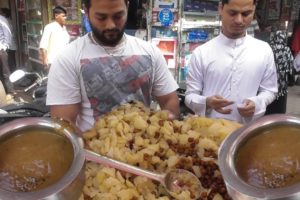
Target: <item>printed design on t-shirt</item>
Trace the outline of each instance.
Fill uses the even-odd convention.
[[[151,94],[152,66],[152,62],[150,56],[144,55],[133,55],[131,56],[108,56],[81,60],[82,75],[88,99],[89,99],[95,120],[100,116],[110,111],[115,107],[123,103],[129,102],[133,100],[143,101],[146,105],[150,105],[151,99]]]

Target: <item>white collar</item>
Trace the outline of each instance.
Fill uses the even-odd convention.
[[[234,39],[229,38],[226,36],[221,32],[220,34],[220,38],[223,44],[227,46],[235,47],[240,46],[244,44],[248,36],[246,32],[246,35],[245,36],[240,38]]]
[[[62,25],[60,24],[56,21],[53,21],[54,25],[55,23],[57,27],[58,26],[62,28],[63,29],[67,28],[66,27],[65,25],[60,26]]]

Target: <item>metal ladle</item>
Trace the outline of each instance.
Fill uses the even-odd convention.
[[[196,199],[200,197],[202,189],[202,186],[199,180],[195,175],[188,171],[183,169],[173,169],[168,172],[164,174],[159,174],[146,170],[124,163],[110,158],[106,157],[85,149],[84,152],[86,160],[91,161],[108,166],[113,168],[133,174],[146,177],[150,179],[155,180],[161,183],[166,189],[168,193],[172,196],[179,194],[183,191],[190,191],[191,195],[190,195],[192,199]]]

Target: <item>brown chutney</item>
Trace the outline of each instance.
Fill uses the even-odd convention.
[[[300,182],[300,129],[296,127],[280,125],[269,130],[265,130],[261,133],[257,134],[253,137],[249,139],[241,146],[237,150],[235,161],[235,167],[238,174],[246,183],[259,188],[279,188],[289,186]]]
[[[27,192],[40,190],[54,184],[60,179],[61,179],[71,166],[73,159],[73,147],[71,142],[62,135],[54,133],[49,130],[39,129],[27,129],[23,130],[11,137],[5,138],[0,141],[0,188],[4,190],[18,192]]]

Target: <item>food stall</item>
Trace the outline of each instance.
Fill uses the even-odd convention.
[[[198,117],[190,117],[183,121],[176,120],[172,121],[168,119],[168,113],[164,111],[153,112],[146,108],[141,104],[135,104],[131,105],[124,105],[97,121],[93,129],[85,133],[83,137],[88,148],[100,154],[152,171],[159,173],[163,173],[175,168],[185,169],[195,174],[199,179],[203,188],[201,195],[202,199],[231,199],[228,195],[217,164],[217,151],[220,144],[226,136],[241,126],[240,124],[226,120],[220,119],[210,119]],[[83,190],[84,198],[89,199],[138,199],[142,198],[147,199],[173,199],[167,193],[161,184],[146,178],[126,173],[101,165],[89,162],[86,166],[86,182]],[[175,195],[177,199],[193,199],[194,195],[187,192],[183,192]]]
[[[275,200],[281,199],[290,200],[299,198],[299,171],[297,167],[300,157],[296,150],[300,147],[300,119],[294,116],[284,115],[273,115],[267,116],[242,127],[237,123],[222,119],[210,119],[202,117],[190,116],[182,120],[169,120],[167,111],[157,111],[144,107],[143,103],[135,102],[128,104],[124,104],[115,109],[97,121],[91,129],[83,134],[81,139],[77,136],[74,128],[67,122],[60,119],[40,118],[28,118],[16,120],[2,125],[0,131],[0,158],[2,162],[0,169],[1,173],[0,198],[30,200],[36,199],[83,200],[113,199],[128,200],[138,199],[153,200],[169,200],[173,199],[186,200],[192,199],[209,200],[256,200],[260,199]],[[164,184],[161,179],[168,180],[167,173],[173,173],[175,169],[179,169],[174,176],[173,182]],[[196,182],[186,178],[188,174],[182,174],[182,169],[196,177]],[[245,174],[243,170],[257,166],[258,171],[253,171]],[[169,184],[174,187],[171,192],[167,190]],[[260,174],[260,170],[267,172],[267,175]],[[291,157],[296,162],[288,162]],[[263,159],[256,164],[255,159]],[[193,190],[200,181],[200,186]],[[127,173],[129,167],[132,173]]]
[[[20,191],[19,184],[13,185],[13,191],[6,192],[9,196],[17,190],[24,200],[31,199],[35,194],[41,195],[45,192],[52,193],[44,199],[76,199],[85,200],[96,199],[149,200],[155,199],[164,200],[173,199],[228,200],[232,199],[229,195],[217,161],[219,148],[225,138],[237,129],[241,128],[241,124],[223,119],[212,119],[196,116],[189,116],[182,120],[170,120],[166,111],[154,110],[145,107],[139,102],[125,104],[108,113],[102,117],[94,124],[93,128],[82,135],[83,142],[75,137],[76,131],[69,129],[69,124],[53,121],[49,119],[45,120],[40,119],[35,122],[39,128],[54,131],[57,135],[62,134],[64,139],[72,140],[73,144],[65,140],[61,141],[68,144],[58,150],[56,155],[65,161],[70,170],[64,169],[62,174],[60,179],[39,191],[35,191],[38,185],[45,182],[50,175],[49,170],[40,169],[40,162],[32,172],[40,177],[29,176],[32,191],[22,186]],[[156,181],[91,161],[85,161],[82,147],[96,153],[127,164],[159,174],[164,174],[174,169],[184,169],[194,174],[200,182],[202,187],[198,195],[188,188],[170,194],[162,184]],[[10,123],[1,129],[0,136],[10,133],[16,135],[16,130],[25,127],[32,127],[24,122],[33,122],[25,120],[17,122],[21,124]],[[54,1],[70,7],[70,19],[77,21],[77,9],[73,8],[74,2]],[[44,139],[42,147],[52,146],[50,139]],[[78,33],[76,26],[69,24],[71,32]],[[51,2],[48,0],[48,16],[51,17]],[[74,149],[74,159],[70,159],[71,146]],[[181,187],[185,186],[186,182],[178,182],[177,186]],[[15,153],[15,155],[22,155],[22,151]],[[7,144],[4,149],[12,147]],[[32,32],[26,35],[35,36]],[[75,175],[70,172],[76,169]],[[37,155],[41,151],[34,151]],[[7,156],[3,152],[2,157]],[[23,148],[13,148],[18,150]],[[11,161],[11,166],[15,163]],[[75,158],[80,157],[79,161]]]
[[[8,138],[3,144],[5,149],[0,156],[3,161],[7,151],[11,152],[8,166],[4,165],[1,170],[6,172],[13,178],[18,177],[19,184],[6,183],[12,187],[5,185],[5,192],[0,192],[0,198],[22,196],[23,200],[35,199],[39,196],[46,200],[60,196],[59,200],[72,199],[88,200],[93,199],[122,199],[126,200],[139,199],[197,199],[231,199],[228,194],[217,163],[217,153],[219,146],[226,136],[241,126],[237,123],[221,119],[211,119],[192,116],[182,121],[168,119],[168,111],[156,111],[145,107],[142,103],[137,102],[130,104],[125,104],[108,113],[96,122],[93,128],[83,134],[84,148],[109,158],[159,174],[163,174],[175,169],[184,169],[194,174],[201,183],[202,189],[195,192],[186,189],[180,192],[169,194],[162,184],[156,181],[102,165],[89,161],[84,161],[88,154],[84,153],[74,130],[67,122],[44,118],[22,119],[5,124],[0,131],[0,137]],[[57,169],[57,162],[69,166],[69,170],[57,182],[53,182],[48,186],[43,184],[48,182],[52,172],[44,169]],[[13,156],[17,156],[18,163],[24,161],[28,167],[16,172],[10,171],[16,163]],[[22,142],[22,136],[34,135],[33,137],[26,139],[33,142]],[[69,156],[73,145],[73,162],[67,162]],[[19,140],[17,145],[24,148],[13,148],[14,139]],[[19,175],[27,170],[25,177],[32,177],[25,180]],[[48,138],[39,143],[37,139],[43,135]],[[185,186],[184,182],[177,182],[178,187]],[[50,161],[46,165],[43,161],[48,159],[52,160],[53,167]],[[49,134],[54,134],[55,138],[49,138]],[[63,150],[57,144],[63,144]],[[43,187],[48,190],[36,190]],[[36,153],[30,154],[30,149]],[[38,159],[38,165],[33,164]],[[39,159],[33,158],[40,155]],[[20,157],[21,152],[25,155]],[[59,160],[53,162],[56,158]]]

